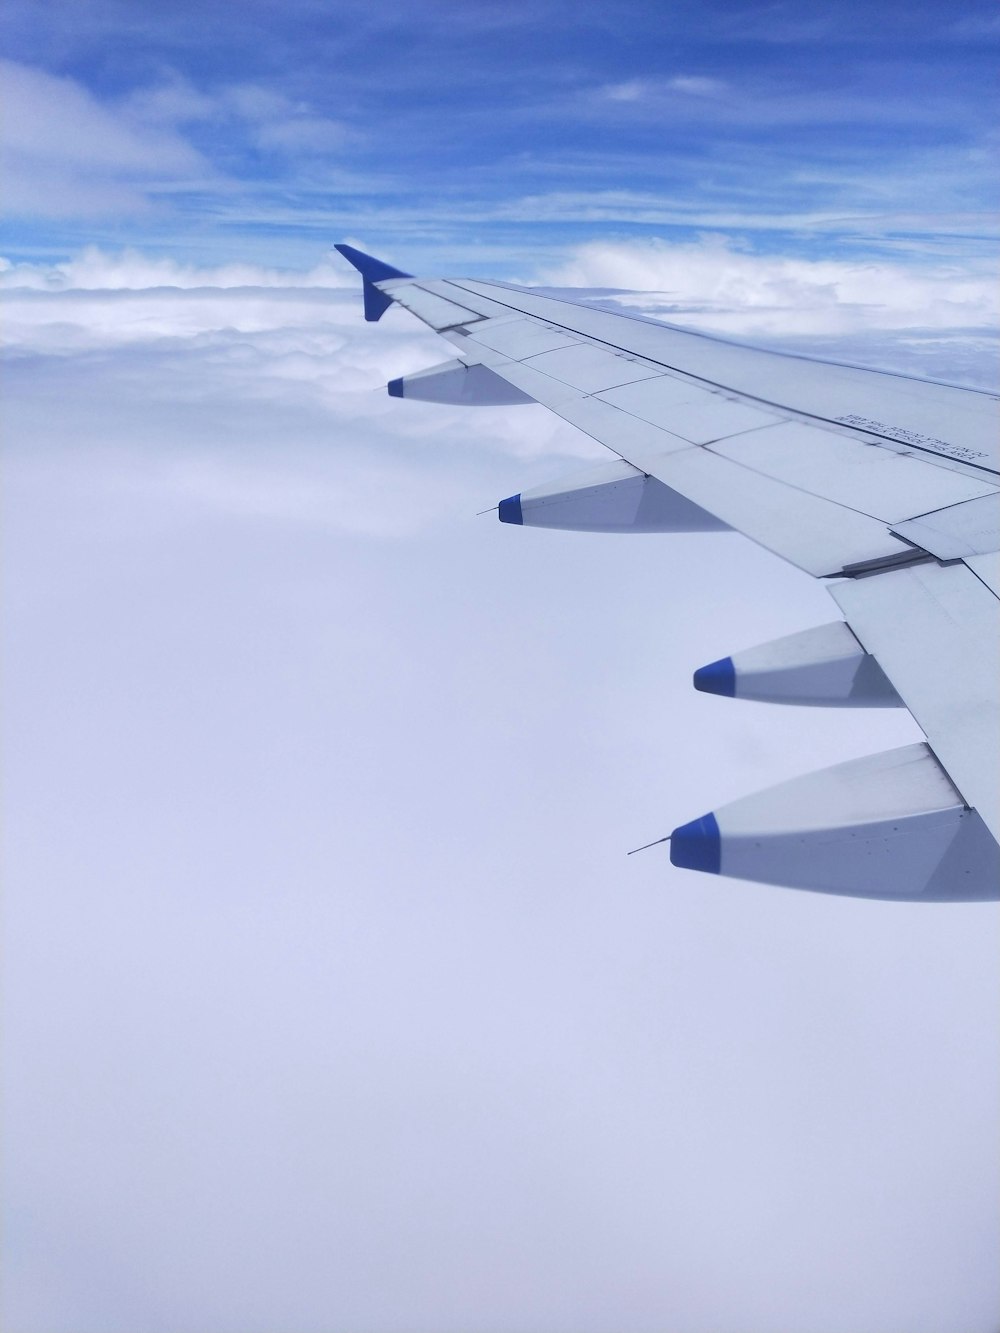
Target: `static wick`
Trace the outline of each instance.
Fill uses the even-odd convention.
[[[483,511],[478,511],[477,516],[482,516],[488,513],[497,511],[500,505],[497,505]]]
[[[670,842],[672,835],[668,835],[659,839],[634,849],[628,852],[627,855],[631,855],[654,846],[659,845],[665,842]]]

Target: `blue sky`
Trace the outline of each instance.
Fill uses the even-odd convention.
[[[839,3],[821,7],[746,3],[420,3],[390,7],[348,3],[253,3],[210,9],[186,2],[143,8],[104,0],[36,5],[14,0],[4,11],[4,51],[20,67],[8,76],[12,162],[8,168],[6,253],[21,258],[66,254],[88,240],[111,246],[143,240],[166,253],[303,265],[318,248],[347,234],[410,263],[481,262],[490,272],[508,275],[594,236],[687,238],[708,228],[760,248],[807,254],[975,254],[994,229],[995,177],[989,151],[996,120],[996,14],[988,4]]]

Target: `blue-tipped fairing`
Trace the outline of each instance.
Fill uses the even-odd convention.
[[[521,525],[523,521],[520,493],[500,501],[498,507],[499,520],[504,523]]]
[[[727,657],[705,665],[694,672],[693,683],[696,690],[723,696],[735,697],[735,672],[732,657]]]
[[[714,814],[709,813],[674,830],[670,840],[670,861],[676,866],[719,874],[721,862],[721,844],[719,827]]]

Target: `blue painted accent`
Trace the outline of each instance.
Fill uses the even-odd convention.
[[[364,319],[369,322],[377,322],[392,303],[392,298],[378,289],[374,284],[383,281],[394,278],[406,278],[412,276],[350,246],[343,244],[336,244],[334,248],[341,254],[363,275]]]
[[[405,278],[413,276],[395,268],[390,265],[352,247],[344,244],[337,244],[333,247],[354,266],[368,282],[374,283],[393,278]]]
[[[392,298],[366,279],[363,283],[364,309],[364,317],[367,322],[377,322],[392,303]]]
[[[517,495],[501,500],[498,507],[499,518],[501,522],[522,525],[523,521],[521,505],[521,495]]]
[[[716,874],[720,874],[721,856],[721,842],[719,828],[714,814],[710,813],[674,830],[670,842],[670,860],[673,865]]]
[[[735,698],[736,677],[732,657],[726,657],[695,670],[693,681],[696,690]]]
[[[387,389],[389,397],[404,398],[404,382],[402,378],[397,378],[388,382]]]

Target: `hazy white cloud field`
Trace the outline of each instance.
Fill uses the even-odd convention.
[[[5,1328],[14,1333],[540,1333],[900,1333],[988,1333],[997,1311],[997,984],[994,906],[923,907],[830,899],[673,871],[662,848],[625,860],[625,850],[749,790],[915,737],[906,716],[786,711],[695,694],[690,671],[730,651],[834,617],[825,590],[735,536],[612,538],[511,529],[476,511],[600,451],[536,407],[470,412],[387,399],[384,381],[450,354],[399,310],[374,329],[361,321],[360,294],[326,258],[298,277],[253,266],[210,270],[149,254],[86,251],[69,260],[6,270],[5,538]],[[974,275],[955,285],[956,320],[938,270],[903,284],[889,264],[869,283],[845,267],[762,259],[705,241],[683,248],[585,247],[539,280],[658,291],[643,307],[716,328],[777,334],[785,309],[802,347],[874,348],[882,358],[952,379],[987,374],[987,290]]]

